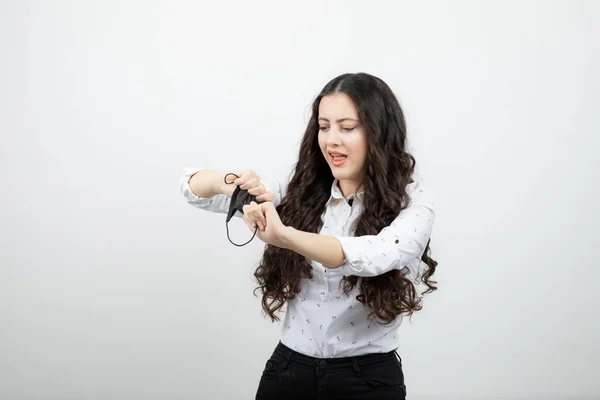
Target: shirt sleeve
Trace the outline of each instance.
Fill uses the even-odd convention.
[[[406,187],[411,200],[408,206],[402,210],[392,223],[386,227],[377,235],[368,235],[356,237],[337,237],[345,254],[345,261],[341,267],[345,275],[351,275],[367,277],[380,275],[394,269],[401,270],[406,277],[416,284],[421,272],[421,258],[431,235],[435,217],[433,202],[430,195],[421,183],[415,182]]]
[[[197,208],[207,211],[218,213],[227,214],[230,204],[231,199],[227,196],[223,194],[218,194],[212,197],[206,198],[197,196],[191,189],[189,185],[189,181],[192,176],[205,168],[198,168],[186,167],[180,177],[180,191],[187,203]],[[261,179],[261,183],[265,186],[266,190],[275,194],[273,203],[276,207],[285,195],[287,186],[280,182],[272,180],[270,181]],[[240,218],[242,214],[238,211],[233,215]]]

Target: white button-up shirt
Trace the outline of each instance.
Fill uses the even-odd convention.
[[[323,225],[319,234],[335,237],[339,240],[346,258],[344,264],[338,268],[328,268],[312,260],[312,278],[302,278],[300,293],[287,303],[287,309],[283,320],[281,340],[283,344],[301,353],[316,357],[343,357],[380,352],[388,352],[398,348],[400,344],[398,333],[403,317],[399,316],[391,324],[383,325],[368,319],[369,310],[355,298],[360,292],[361,278],[383,274],[394,269],[400,269],[413,283],[420,294],[427,288],[418,282],[422,272],[421,256],[430,237],[435,217],[432,198],[419,179],[406,187],[411,200],[408,206],[402,210],[393,222],[376,235],[354,236],[354,224],[363,211],[361,193],[344,198],[336,181],[332,184],[331,195],[322,214]],[[191,191],[188,183],[190,178],[200,168],[185,168],[180,180],[181,192],[188,203],[198,208],[217,213],[227,213],[231,199],[224,195],[217,195],[211,198],[200,198]],[[266,189],[275,194],[274,205],[278,205],[287,192],[287,183],[261,180]],[[349,295],[344,294],[341,284],[343,276],[358,276],[358,283]]]

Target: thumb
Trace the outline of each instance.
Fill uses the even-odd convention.
[[[270,202],[264,202],[259,204],[262,212],[263,212],[264,215],[269,215],[275,212],[275,208],[272,202],[268,201]]]

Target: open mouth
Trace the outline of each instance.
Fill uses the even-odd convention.
[[[347,155],[341,153],[335,152],[330,152],[328,153],[330,157],[332,162],[335,166],[338,166],[343,165],[347,158]]]

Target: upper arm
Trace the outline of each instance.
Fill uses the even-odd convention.
[[[411,200],[408,206],[402,210],[390,225],[382,229],[379,234],[354,237],[339,237],[346,259],[342,267],[346,275],[369,276],[374,276],[382,274],[394,269],[405,270],[409,279],[415,279],[418,275],[422,256],[431,235],[435,218],[433,203],[430,195],[421,184],[415,183],[408,186]]]

